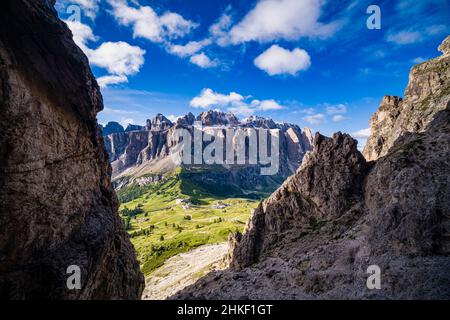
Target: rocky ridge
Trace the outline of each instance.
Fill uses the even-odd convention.
[[[175,295],[173,299],[442,299],[450,299],[450,203],[448,195],[450,188],[450,107],[447,78],[449,67],[447,63],[449,38],[443,42],[444,55],[412,69],[405,99],[386,97],[376,114],[395,115],[385,121],[386,126],[394,127],[392,140],[387,131],[373,130],[369,141],[375,141],[381,136],[385,137],[376,150],[369,145],[366,152],[368,158],[375,157],[379,160],[368,162],[356,148],[356,141],[346,134],[336,133],[330,138],[316,134],[313,151],[307,155],[300,169],[254,211],[244,233],[230,235],[229,269],[212,273]],[[372,290],[366,286],[367,270],[373,264],[381,269],[381,288]],[[434,83],[429,79],[441,79]]]
[[[0,232],[0,299],[139,299],[145,283],[134,251],[117,212],[118,206],[117,199],[111,184],[111,170],[95,115],[103,108],[102,97],[96,81],[92,74],[86,57],[73,41],[71,31],[58,17],[53,7],[55,1],[39,0],[5,0],[0,3],[0,129]],[[81,269],[81,290],[69,290],[66,284],[67,270],[73,264]]]
[[[191,113],[179,118],[174,123],[161,114],[156,115],[152,120],[147,120],[147,125],[141,130],[132,131],[120,130],[112,133],[108,130],[104,130],[105,145],[113,168],[113,176],[116,181],[133,181],[143,176],[166,173],[180,166],[190,167],[181,163],[181,153],[178,149],[179,143],[173,139],[173,131],[179,129],[185,129],[192,133],[194,129],[194,122],[198,121],[204,128],[204,134],[209,134],[213,127],[218,129],[224,137],[227,129],[231,128],[244,130],[251,129],[259,130],[264,129],[280,129],[280,169],[277,176],[284,178],[293,173],[300,165],[304,155],[312,147],[312,134],[308,128],[301,130],[297,125],[287,124],[277,124],[272,120],[259,117],[251,117],[241,122],[231,113],[226,113],[218,111],[205,111],[196,117]],[[233,179],[238,176],[250,176],[260,181],[259,166],[226,166],[227,170],[235,171],[232,175]],[[209,166],[204,166],[205,171],[212,170]],[[252,179],[248,179],[240,184],[252,181]],[[208,143],[204,143],[203,150],[207,147]],[[112,127],[111,123],[104,128]],[[232,147],[236,148],[236,141]]]
[[[425,130],[437,112],[446,108],[450,97],[450,36],[443,41],[439,48],[443,55],[415,66],[411,69],[408,86],[405,91],[403,99],[399,97],[391,96],[385,96],[378,110],[372,117],[370,121],[371,131],[371,135],[366,144],[363,153],[367,160],[375,160],[382,156],[386,155],[393,144],[404,132],[421,132]]]

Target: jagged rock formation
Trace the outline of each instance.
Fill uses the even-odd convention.
[[[405,104],[397,98],[385,98],[377,114],[396,114],[396,119],[402,119],[401,132],[393,131],[398,137],[390,145],[388,151],[382,148],[371,155],[385,155],[376,161],[368,162],[356,148],[356,141],[349,136],[338,133],[329,138],[317,135],[314,142],[314,151],[307,155],[300,169],[255,210],[244,234],[236,234],[230,237],[229,270],[212,273],[172,298],[179,299],[216,298],[285,299],[450,299],[450,199],[447,194],[450,189],[450,98],[440,93],[448,91],[448,82],[441,76],[443,87],[428,81],[436,75],[429,62],[424,64],[424,73],[419,76],[426,83],[420,84],[417,79],[417,67],[413,68]],[[369,275],[365,272],[372,265],[377,265],[381,271],[381,289],[370,290],[365,284]],[[419,129],[414,125],[429,117],[426,127]],[[380,133],[375,131],[369,140],[373,141]],[[448,74],[449,65],[438,74]],[[413,90],[419,98],[411,100]],[[430,101],[428,106],[423,108],[423,101]],[[441,63],[445,56],[434,60]],[[384,144],[392,138],[387,135]]]
[[[110,181],[111,170],[95,115],[103,108],[102,97],[98,86],[89,68],[87,59],[73,41],[71,33],[65,24],[59,20],[53,7],[54,1],[40,0],[5,0],[0,3],[0,129],[0,242],[0,299],[139,299],[143,288],[143,279],[134,251],[117,213],[118,203]],[[66,285],[67,269],[72,264],[81,268],[81,290],[69,290]]]
[[[247,130],[248,129],[280,129],[280,169],[278,175],[282,179],[293,173],[300,165],[305,153],[311,149],[312,143],[312,135],[308,127],[302,131],[297,125],[287,124],[277,124],[273,120],[256,117],[251,117],[241,123],[233,114],[216,111],[206,111],[195,117],[191,112],[173,123],[160,113],[151,120],[147,120],[147,125],[141,131],[119,132],[105,136],[105,145],[109,155],[113,170],[113,177],[119,181],[118,185],[123,185],[124,180],[129,182],[146,175],[166,173],[186,164],[181,162],[181,151],[178,141],[174,141],[173,134],[176,129],[187,129],[192,135],[195,120],[201,123],[205,134],[217,135],[211,132],[212,128],[218,128],[225,138],[227,128]],[[237,181],[240,186],[251,189],[262,182],[262,178],[259,173],[258,166],[231,166],[226,167],[231,172],[227,175],[221,175],[220,179]],[[209,144],[204,142],[203,150]],[[235,140],[232,148],[237,148]],[[204,169],[208,171],[208,165]]]
[[[409,82],[404,95],[404,100],[398,97],[388,96],[384,97],[379,109],[372,117],[370,121],[371,131],[371,135],[366,144],[363,153],[367,160],[375,160],[382,156],[384,156],[403,132],[422,132],[428,125],[432,121],[433,117],[437,112],[446,108],[450,97],[450,36],[443,41],[439,49],[444,55],[415,66],[411,70]]]
[[[125,131],[122,125],[121,125],[117,122],[111,121],[106,124],[104,128],[100,125],[101,130],[102,128],[102,133],[104,136],[109,135],[115,133],[120,133]]]

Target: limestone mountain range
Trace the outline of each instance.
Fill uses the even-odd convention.
[[[299,126],[285,123],[276,123],[272,120],[253,116],[241,121],[234,114],[211,110],[202,112],[196,118],[191,112],[180,118],[174,123],[161,114],[157,114],[152,120],[147,120],[146,126],[129,126],[125,129],[117,123],[110,122],[103,129],[105,144],[113,170],[113,178],[117,187],[133,181],[143,181],[146,177],[157,176],[171,171],[180,166],[191,167],[181,161],[181,152],[179,148],[179,141],[173,138],[174,131],[178,129],[186,129],[191,133],[194,129],[194,122],[198,121],[204,128],[205,135],[212,128],[220,128],[213,135],[221,134],[225,137],[229,128],[245,130],[253,129],[257,132],[262,129],[269,130],[278,129],[280,132],[279,137],[279,170],[275,176],[282,180],[293,173],[300,165],[304,155],[312,148],[312,132],[307,128],[301,130]],[[255,187],[254,183],[264,185],[266,178],[260,175],[258,165],[225,165],[235,183],[246,189]],[[212,166],[204,165],[203,167],[206,171],[215,170]],[[232,152],[238,148],[236,140],[233,140],[233,148]],[[204,143],[203,150],[207,147],[209,143]],[[246,159],[251,149],[247,148]],[[224,156],[230,151],[225,149]]]

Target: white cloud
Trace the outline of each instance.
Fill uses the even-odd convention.
[[[119,41],[121,42],[104,42],[96,49],[91,51],[88,55],[91,63],[95,65],[106,69],[109,73],[117,75],[133,75],[138,73],[145,60],[144,59],[145,51],[139,47],[131,45],[125,42]]]
[[[218,93],[208,88],[202,90],[199,95],[191,100],[190,106],[197,108],[207,109],[216,108],[223,108],[238,115],[248,116],[253,114],[258,111],[280,110],[286,108],[272,99],[262,100],[254,99],[249,102],[250,96],[244,96],[238,93],[234,92],[227,94]]]
[[[354,137],[360,139],[365,139],[369,138],[369,137],[371,133],[371,128],[365,128],[367,129],[362,129],[351,134]]]
[[[395,43],[399,45],[403,45],[415,43],[419,42],[423,40],[421,33],[416,31],[400,31],[400,32],[393,34],[389,34],[386,41]]]
[[[235,92],[232,92],[227,95],[222,94],[214,92],[212,89],[206,88],[201,91],[200,95],[192,99],[189,105],[196,108],[201,108],[206,109],[217,106],[218,107],[222,107],[233,104],[241,102],[245,99],[243,96]]]
[[[207,55],[202,52],[202,53],[194,55],[190,58],[190,62],[202,68],[209,68],[216,67],[218,64],[219,63],[215,60],[211,60]]]
[[[149,6],[144,6],[130,7],[126,0],[108,0],[113,9],[112,13],[118,23],[125,26],[131,26],[133,30],[133,35],[135,38],[139,37],[144,38],[153,42],[163,42],[169,39],[179,38],[188,34],[194,29],[198,27],[198,24],[184,18],[180,15],[169,11],[160,16]]]
[[[346,119],[347,118],[342,115],[338,114],[336,116],[335,114],[332,118],[333,123],[334,122],[338,122],[342,121]]]
[[[314,125],[318,125],[322,124],[325,120],[325,115],[320,113],[318,114],[316,114],[304,117],[303,119],[307,122]]]
[[[289,74],[295,76],[299,71],[308,69],[311,64],[311,59],[307,52],[304,50],[297,48],[292,51],[287,50],[277,45],[272,45],[272,46],[256,58],[254,61],[255,66],[271,75]]]
[[[197,53],[205,47],[211,44],[211,40],[209,39],[204,39],[206,40],[198,41],[191,41],[184,45],[178,45],[170,44],[168,48],[170,53],[171,53],[180,57],[186,57],[191,56]]]
[[[347,108],[346,105],[342,104],[337,104],[339,105],[327,105],[326,108],[326,113],[331,115],[336,114],[343,114],[347,112]]]
[[[71,31],[72,31],[73,37],[74,42],[84,51],[86,51],[87,47],[87,43],[90,41],[96,41],[97,39],[92,30],[89,26],[77,21],[65,21]]]
[[[100,87],[103,88],[108,87],[106,86],[117,84],[129,82],[127,76],[121,75],[106,75],[108,76],[104,76],[97,78],[97,81]]]
[[[168,12],[160,17],[160,22],[164,30],[166,35],[171,38],[176,38],[183,37],[188,34],[194,29],[198,27],[198,24],[191,21],[184,19],[181,15],[172,12]]]
[[[274,100],[272,99],[268,100],[262,100],[264,101],[257,100],[253,100],[250,105],[258,110],[264,111],[284,109],[284,107]]]
[[[223,14],[217,22],[210,26],[209,31],[212,37],[216,40],[219,45],[224,46],[228,44],[229,40],[227,36],[228,31],[231,26],[232,22],[231,16],[228,14]]]
[[[296,40],[302,37],[317,37],[324,38],[332,35],[340,25],[335,22],[328,24],[321,23],[319,20],[321,13],[321,8],[325,1],[309,0],[260,0],[256,5],[238,24],[231,28],[227,36],[222,36],[222,41],[226,41],[225,37],[229,37],[229,43],[236,44],[251,41],[267,42],[279,39],[292,40]]]
[[[145,61],[144,57],[146,52],[138,46],[133,46],[123,41],[115,42],[105,42],[95,49],[90,49],[87,42],[98,40],[90,27],[79,22],[65,21],[73,34],[74,41],[87,56],[91,64],[106,69],[110,74],[97,79],[100,86],[105,87],[109,85],[123,83],[128,81],[128,76],[137,74]]]

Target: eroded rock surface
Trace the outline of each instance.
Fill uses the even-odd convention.
[[[370,121],[371,131],[371,135],[367,141],[363,153],[367,160],[375,160],[387,154],[395,141],[405,132],[421,132],[425,130],[437,112],[447,108],[450,98],[450,36],[448,36],[438,48],[443,54],[436,58],[417,65],[412,68],[410,73],[409,82],[404,94],[404,99],[397,97],[385,96],[378,110],[372,117]]]
[[[139,299],[143,288],[143,279],[134,251],[117,213],[118,203],[110,181],[111,172],[96,115],[103,107],[102,96],[84,55],[72,40],[72,34],[64,23],[59,20],[53,7],[54,1],[40,0],[5,0],[0,3],[0,122],[0,241],[0,298],[16,299]],[[68,290],[66,270],[71,264],[81,267],[81,290]]]
[[[376,161],[368,162],[356,148],[356,141],[349,136],[338,133],[329,138],[319,135],[315,137],[313,153],[308,153],[300,169],[254,211],[243,235],[238,233],[230,236],[229,269],[211,273],[171,298],[178,299],[381,299],[450,299],[450,199],[448,195],[450,187],[450,112],[447,76],[450,70],[444,56],[413,68],[406,100],[386,96],[376,116],[385,113],[384,124],[392,128],[393,139],[388,131],[374,130],[369,141],[375,141],[381,136],[385,137],[379,149],[369,148]],[[381,290],[370,290],[367,286],[367,268],[372,265],[379,266],[381,273]],[[444,68],[436,74],[432,66],[435,61],[439,62],[435,67]],[[439,81],[433,83],[434,77],[439,77]],[[422,67],[424,74],[417,73]]]

